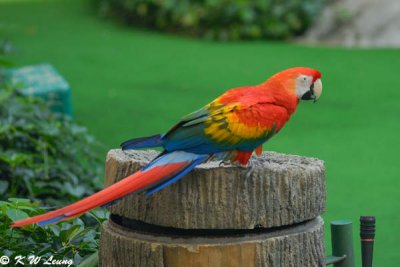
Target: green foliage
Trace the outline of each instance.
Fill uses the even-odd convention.
[[[41,263],[52,256],[55,259],[69,259],[73,260],[74,266],[80,263],[84,257],[92,258],[91,254],[96,253],[98,248],[99,228],[100,223],[106,219],[106,213],[102,210],[98,210],[90,213],[93,218],[99,222],[95,227],[90,227],[82,220],[78,218],[57,224],[54,224],[42,227],[35,225],[31,225],[20,228],[10,228],[9,225],[13,222],[17,220],[44,213],[45,209],[38,207],[38,202],[30,202],[30,200],[24,199],[10,198],[9,201],[0,201],[0,241],[1,255],[7,255],[12,261],[18,254],[27,257],[31,255],[42,257]],[[24,259],[25,265],[28,259]]]
[[[274,0],[257,0],[251,1],[229,0],[145,0],[99,0],[99,11],[101,15],[109,15],[119,17],[126,22],[165,31],[176,32],[213,39],[225,40],[266,38],[275,39],[282,39],[302,33],[308,27],[319,10],[324,0],[290,0],[286,1]]]
[[[13,51],[13,46],[11,42],[7,40],[2,40],[0,34],[0,67],[7,67],[12,66],[12,63],[8,60],[7,60],[5,55]],[[2,78],[0,72],[0,83]],[[0,30],[1,28],[1,20],[0,22]],[[1,35],[1,30],[0,33]]]
[[[67,117],[60,114],[52,113],[48,108],[47,104],[40,100],[21,96],[16,90],[6,89],[0,91],[0,196],[3,200],[9,197],[21,196],[33,199],[46,199],[46,204],[61,205],[81,198],[92,193],[101,187],[100,177],[102,170],[102,163],[93,150],[94,138],[88,134],[86,129],[74,123]]]
[[[20,95],[17,91],[3,83],[0,87],[0,119],[0,197],[10,201],[0,201],[0,241],[1,253],[14,260],[17,255],[26,256],[23,261],[28,264],[30,254],[41,258],[41,263],[52,257],[57,260],[67,259],[73,261],[74,266],[82,262],[85,266],[90,266],[97,254],[100,223],[107,217],[106,211],[101,209],[79,218],[58,224],[41,227],[34,225],[13,229],[9,227],[11,222],[44,213],[46,209],[38,207],[39,201],[31,203],[28,199],[14,198],[9,197],[22,196],[39,200],[48,205],[60,206],[93,193],[101,187],[100,176],[102,172],[102,163],[93,150],[95,142],[94,138],[87,134],[86,129],[72,122],[68,117],[50,111],[47,104],[38,99]],[[86,256],[87,260],[82,261]]]

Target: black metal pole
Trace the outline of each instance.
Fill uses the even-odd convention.
[[[360,235],[361,239],[362,259],[362,267],[372,267],[373,255],[373,250],[375,234],[375,216],[361,216],[360,219]]]

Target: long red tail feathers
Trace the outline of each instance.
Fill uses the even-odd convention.
[[[164,183],[166,178],[174,177],[187,172],[189,168],[193,168],[205,159],[204,154],[200,160],[198,155],[182,152],[169,153],[158,159],[147,167],[104,189],[92,195],[65,207],[43,214],[14,222],[13,227],[19,227],[36,223],[40,225],[44,225],[57,222],[62,221],[76,217],[94,208],[105,205],[126,195],[139,191],[150,188],[157,184]]]

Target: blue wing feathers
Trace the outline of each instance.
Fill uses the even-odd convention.
[[[144,148],[157,147],[162,146],[163,141],[162,140],[162,135],[160,134],[159,134],[147,137],[136,138],[123,142],[121,145],[122,150],[133,149]]]

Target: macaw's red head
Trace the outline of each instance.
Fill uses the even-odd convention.
[[[297,67],[293,68],[287,69],[276,74],[266,81],[269,82],[275,83],[277,82],[285,87],[291,94],[295,94],[299,99],[304,100],[312,100],[317,101],[321,95],[322,91],[321,73],[317,70],[309,68],[303,67]]]

